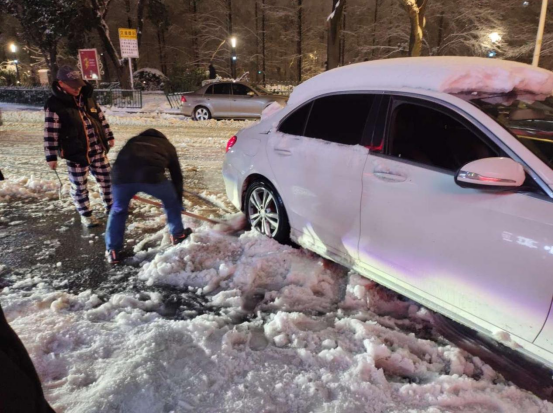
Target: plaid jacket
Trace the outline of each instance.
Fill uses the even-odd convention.
[[[57,113],[46,107],[45,112],[44,143],[44,148],[46,161],[56,161],[58,156],[61,155],[61,150],[59,142],[59,135],[61,128],[60,118]],[[78,107],[80,116],[85,130],[88,141],[89,156],[103,152],[103,148],[97,135],[92,121],[86,111],[84,101],[80,95],[79,99],[76,103]],[[98,117],[102,124],[105,136],[107,140],[115,140],[110,127],[101,109],[97,105],[98,111]]]

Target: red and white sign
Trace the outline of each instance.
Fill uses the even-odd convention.
[[[79,59],[81,71],[84,80],[101,80],[100,63],[99,65],[97,50],[95,49],[79,49]]]

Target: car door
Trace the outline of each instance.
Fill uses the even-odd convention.
[[[345,263],[350,263],[356,258],[359,235],[359,207],[362,189],[361,184],[363,169],[369,150],[360,145],[364,137],[368,137],[372,126],[369,120],[371,111],[377,99],[371,94],[336,94],[321,97],[300,107],[289,115],[270,138],[267,147],[268,157],[277,182],[276,186],[283,199],[292,230],[292,237],[301,244],[329,257],[338,258]]]
[[[228,117],[232,116],[232,106],[231,83],[218,83],[213,85],[210,89],[206,90],[205,97],[207,101],[211,108],[213,118],[214,117]]]
[[[467,120],[436,104],[419,100],[396,97],[391,104],[386,123],[386,142],[376,133],[363,175],[362,218],[359,250],[360,262],[367,272],[379,276],[404,292],[415,294],[473,321],[482,320],[529,341],[534,341],[545,321],[553,295],[553,257],[546,249],[553,245],[553,201],[535,192],[500,193],[458,187],[454,181],[454,171],[471,160],[501,155],[500,148]]]
[[[264,102],[255,91],[243,84],[237,83],[232,83],[232,112],[234,117],[259,117],[263,109]]]

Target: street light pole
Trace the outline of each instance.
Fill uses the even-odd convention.
[[[542,0],[542,5],[539,24],[538,29],[536,40],[535,48],[532,65],[534,66],[538,66],[541,51],[545,22],[547,11],[548,4],[548,0]]]
[[[13,43],[11,43],[10,46],[10,50],[13,54],[14,56],[13,63],[15,64],[16,70],[16,74],[17,84],[21,83],[20,82],[20,79],[18,65],[17,54],[16,56],[17,50],[17,46]]]
[[[231,69],[231,75],[233,79],[236,79],[236,59],[237,61],[236,50],[237,40],[235,36],[234,36],[230,38],[231,44],[231,64],[232,62]]]

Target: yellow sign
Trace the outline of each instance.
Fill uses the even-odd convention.
[[[124,28],[119,28],[119,35],[121,54],[122,58],[139,58],[138,44],[137,39],[137,33],[136,29]]]
[[[128,39],[137,40],[137,33],[136,29],[120,28],[119,29],[119,35],[120,39]]]

